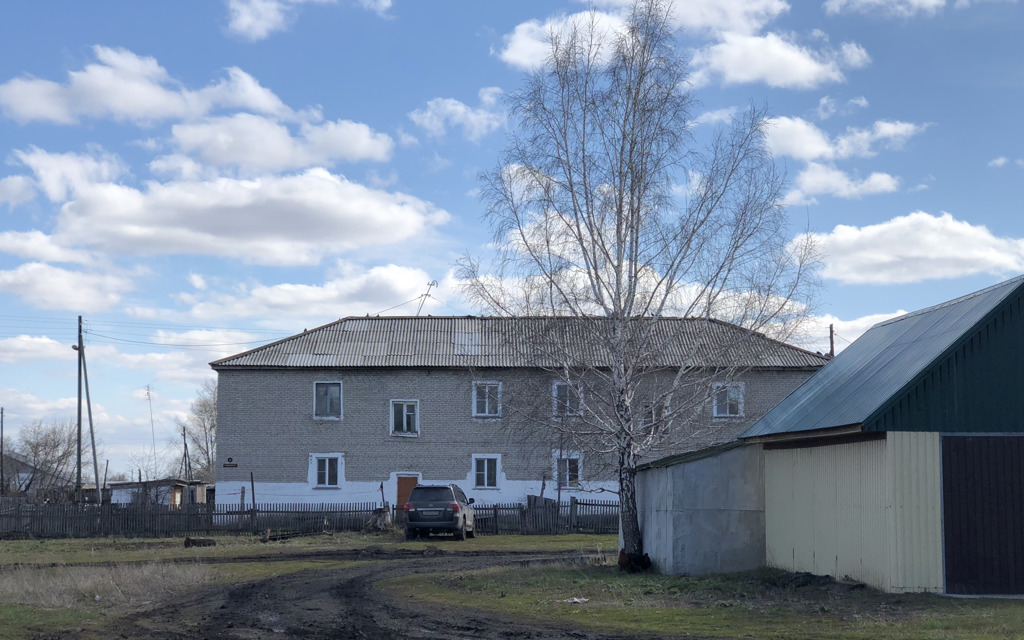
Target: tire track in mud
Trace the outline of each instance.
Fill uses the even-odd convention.
[[[337,569],[313,569],[253,582],[207,588],[169,603],[113,621],[101,631],[61,634],[63,638],[82,640],[104,638],[142,638],[146,640],[220,639],[231,640],[310,639],[454,639],[507,640],[518,637],[533,640],[575,639],[580,640],[622,640],[649,636],[605,635],[472,609],[445,608],[422,604],[413,599],[392,598],[376,589],[376,581],[418,573],[473,570],[496,566],[582,560],[578,553],[478,553],[474,552],[367,550],[265,557],[265,561],[300,560],[364,560],[368,563]],[[222,561],[247,562],[253,558],[235,558]]]

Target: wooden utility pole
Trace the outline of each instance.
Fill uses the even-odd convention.
[[[82,464],[82,427],[83,353],[82,316],[78,315],[78,335],[77,344],[74,348],[78,353],[78,386],[77,409],[77,456],[76,473],[75,502],[80,503],[82,499],[81,464]]]
[[[5,487],[4,460],[4,408],[0,406],[0,497],[4,496]]]
[[[89,386],[87,370],[87,363],[84,352],[84,345],[80,345],[79,350],[79,355],[81,359],[82,367],[85,383],[86,401],[89,424],[90,440],[92,451],[94,474],[94,478],[97,494],[97,503],[101,503],[99,497],[100,488],[99,483],[97,453],[96,449],[93,417],[91,405],[91,396],[89,390]]]

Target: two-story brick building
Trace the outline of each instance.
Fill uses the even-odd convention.
[[[544,425],[590,409],[597,400],[588,383],[575,388],[525,345],[533,327],[550,319],[475,317],[369,317],[344,319],[210,364],[218,373],[218,499],[231,501],[254,482],[256,502],[347,502],[381,500],[402,503],[415,483],[457,483],[480,502],[521,501],[529,494],[559,495],[616,488],[615,476],[604,459],[566,441]],[[677,445],[690,450],[733,439],[826,362],[826,358],[718,321],[675,319],[657,319],[655,328],[667,337],[653,363],[669,378],[709,341],[722,344],[731,341],[729,375],[705,390],[700,425]],[[580,359],[600,367],[601,347],[581,332],[574,339],[574,318],[557,320]]]

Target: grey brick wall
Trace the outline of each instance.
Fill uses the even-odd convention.
[[[345,481],[386,481],[392,472],[420,472],[425,482],[463,477],[470,471],[472,453],[502,454],[502,470],[508,480],[538,480],[551,472],[553,448],[558,448],[558,439],[535,428],[538,416],[544,421],[551,415],[551,375],[546,373],[521,370],[375,369],[220,370],[218,394],[218,482],[248,482],[251,471],[257,483],[307,483],[310,453],[343,452]],[[734,438],[808,377],[812,371],[749,371],[739,378],[745,389],[745,411],[742,419],[714,420],[707,408],[703,427],[681,447],[693,449]],[[501,380],[503,403],[501,419],[482,419],[471,417],[473,380]],[[390,403],[391,399],[419,399],[420,432],[416,438],[393,436],[390,430]],[[343,420],[314,419],[314,382],[341,380]],[[614,479],[614,475],[591,454],[585,454],[585,480]],[[660,457],[673,451],[658,451],[650,457]]]

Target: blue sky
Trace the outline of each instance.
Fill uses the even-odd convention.
[[[9,435],[30,421],[74,418],[76,317],[83,314],[97,434],[113,471],[129,471],[131,458],[164,448],[202,380],[213,375],[207,362],[345,316],[384,312],[412,315],[428,281],[438,280],[423,313],[470,314],[453,287],[452,264],[463,252],[480,253],[490,237],[481,220],[478,173],[495,165],[508,128],[501,96],[518,88],[542,48],[539,37],[588,5],[571,1],[199,0],[190,2],[15,3],[0,23],[0,395]],[[773,116],[769,144],[791,181],[787,197],[794,236],[809,229],[825,253],[822,288],[808,348],[826,348],[828,323],[836,324],[839,348],[881,319],[953,298],[1024,272],[1024,135],[1020,117],[1024,96],[1024,7],[1014,0],[689,0],[675,8],[699,106],[694,112],[697,138],[752,103],[767,104]],[[592,6],[610,30],[620,23],[624,1],[600,0]]]

